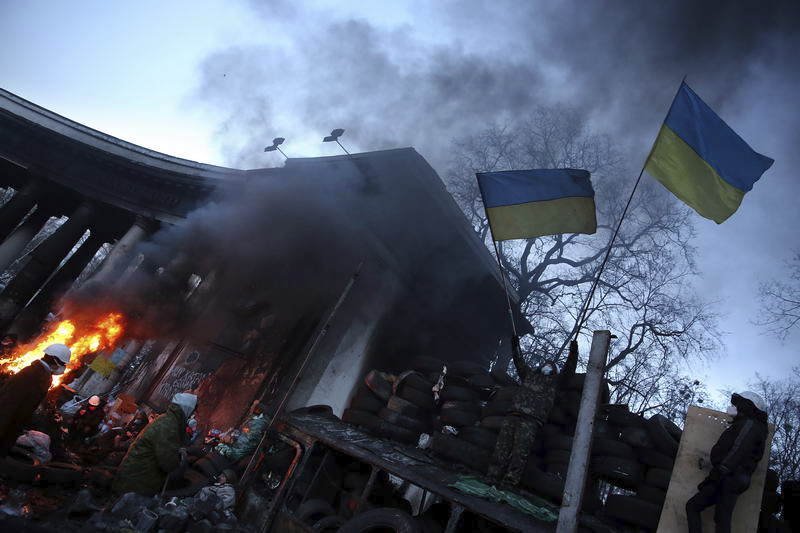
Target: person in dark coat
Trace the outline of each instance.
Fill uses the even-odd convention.
[[[686,509],[689,533],[702,533],[701,511],[711,506],[715,506],[714,518],[717,533],[726,533],[731,531],[731,518],[738,496],[748,489],[752,476],[764,454],[768,432],[766,405],[763,399],[754,392],[733,393],[728,411],[733,417],[729,426],[722,434],[710,452],[711,470],[706,479],[698,485],[698,492],[686,502]]]
[[[155,495],[163,489],[168,478],[178,479],[187,465],[187,456],[185,448],[185,430],[187,421],[197,405],[197,396],[189,393],[179,393],[174,396],[165,414],[158,417],[145,428],[131,445],[121,463],[111,488],[117,495],[132,492],[144,495]]]
[[[0,404],[2,408],[0,412],[0,457],[5,457],[22,432],[40,403],[44,400],[52,383],[52,376],[63,374],[70,359],[71,353],[70,349],[62,344],[53,344],[46,348],[42,357],[8,378],[0,392]]]
[[[522,383],[512,400],[512,411],[506,415],[494,449],[487,477],[496,484],[513,487],[519,484],[533,444],[539,430],[546,421],[555,399],[556,390],[561,380],[555,362],[549,361],[537,368],[529,367],[522,357],[519,348],[518,340],[514,338],[512,344],[513,359]],[[578,348],[576,341],[571,341],[569,353],[562,376],[573,374],[577,366]]]

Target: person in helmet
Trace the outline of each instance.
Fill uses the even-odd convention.
[[[84,442],[88,438],[93,436],[98,433],[100,423],[103,421],[105,403],[98,395],[93,395],[88,400],[85,406],[78,410],[73,417],[69,430],[69,439],[72,444],[78,444]]]
[[[715,506],[714,518],[717,533],[731,532],[731,518],[738,496],[749,488],[752,475],[764,455],[768,429],[766,407],[764,400],[756,393],[747,391],[732,395],[728,412],[732,417],[729,427],[724,431],[710,452],[711,470],[705,480],[698,485],[698,492],[686,502],[686,509],[689,533],[698,533],[702,531],[701,512],[711,506]]]
[[[518,339],[512,338],[512,352],[514,363],[522,382],[512,399],[511,411],[506,415],[496,442],[487,475],[491,482],[508,487],[513,487],[519,484],[535,439],[539,430],[546,421],[555,399],[556,390],[561,378],[554,362],[548,361],[536,368],[529,366],[521,356]],[[570,342],[569,354],[562,374],[566,376],[574,373],[577,365],[578,353],[577,341]]]
[[[141,431],[128,450],[119,467],[111,489],[118,494],[133,492],[144,495],[154,495],[163,489],[168,478],[173,479],[179,478],[186,466],[187,456],[185,448],[185,430],[187,422],[197,406],[197,396],[189,393],[176,393],[166,412],[157,418]]]
[[[2,408],[0,412],[0,457],[5,457],[31,418],[35,410],[45,398],[52,383],[52,376],[63,374],[71,357],[71,350],[65,344],[53,344],[44,349],[43,357],[8,378],[0,391],[0,404]]]

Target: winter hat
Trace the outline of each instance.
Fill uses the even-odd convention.
[[[172,398],[171,402],[181,407],[184,413],[187,418],[193,413],[196,407],[198,399],[196,395],[189,393],[176,393]]]
[[[733,394],[749,401],[759,410],[766,413],[767,406],[763,398],[758,394],[754,392],[750,391],[746,391],[742,392]]]

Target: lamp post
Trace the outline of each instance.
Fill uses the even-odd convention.
[[[340,143],[339,138],[344,132],[345,130],[341,128],[337,128],[331,131],[330,135],[323,138],[322,142],[331,142],[335,141],[342,149],[349,157],[351,155],[345,147]]]
[[[281,150],[279,146],[286,140],[282,137],[277,137],[272,140],[272,145],[264,148],[264,152],[277,151],[281,153],[286,160],[289,157]]]

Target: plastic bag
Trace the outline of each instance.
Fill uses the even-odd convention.
[[[42,463],[49,462],[52,458],[50,451],[50,444],[51,440],[49,435],[45,433],[33,430],[28,430],[16,440],[16,445],[24,448],[30,452],[32,457]]]

